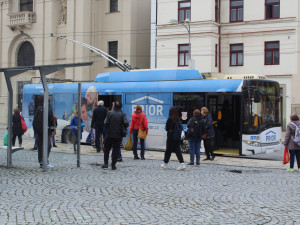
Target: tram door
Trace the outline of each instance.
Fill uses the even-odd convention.
[[[104,102],[104,107],[106,107],[109,112],[112,108],[112,103],[118,101],[118,102],[122,102],[122,96],[120,95],[99,95],[98,97],[98,101],[103,100]]]
[[[214,145],[215,153],[222,154],[239,155],[240,144],[240,140],[241,108],[241,95],[228,94],[226,95],[216,95],[208,96],[208,108],[212,116],[214,123],[215,134],[215,138]]]

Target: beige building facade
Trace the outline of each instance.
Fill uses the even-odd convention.
[[[47,65],[71,63],[93,62],[93,66],[66,68],[51,75],[48,77],[57,80],[87,81],[92,80],[100,73],[120,70],[116,67],[109,64],[107,60],[96,55],[86,48],[64,40],[51,37],[51,34],[64,37],[89,44],[110,54],[122,62],[126,60],[133,68],[137,67],[142,69],[150,67],[150,12],[151,2],[146,0],[31,0],[0,0],[0,68],[30,65]],[[38,82],[39,72],[29,71],[12,79],[14,91],[14,106],[20,105],[20,98],[23,83]],[[7,88],[3,72],[0,77],[0,123],[7,123]]]
[[[288,122],[290,113],[300,113],[300,88],[299,49],[300,35],[299,26],[300,4],[298,0],[250,0],[171,0],[167,1],[161,0],[152,0],[152,9],[151,68],[186,68],[190,66],[205,74],[214,73],[237,74],[261,74],[280,83],[283,100],[283,126]],[[188,64],[189,54],[193,63]]]

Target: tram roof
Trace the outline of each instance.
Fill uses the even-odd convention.
[[[147,81],[166,81],[175,80],[204,79],[198,70],[176,69],[172,69],[174,70],[134,70],[126,72],[110,72],[98,74],[94,81],[97,82],[123,82],[140,81],[138,82]]]
[[[234,80],[192,80],[170,81],[137,82],[122,82],[104,83],[100,82],[92,83],[82,83],[82,92],[86,92],[89,87],[94,86],[97,90],[98,93],[105,94],[128,93],[143,92],[163,93],[170,92],[214,92],[218,93],[225,92],[241,92],[241,88],[244,80],[238,79]],[[77,83],[57,83],[55,84],[48,84],[49,92],[50,94],[55,93],[76,93],[78,88]],[[38,94],[43,93],[43,88],[41,84],[34,84],[30,85],[24,85],[23,93],[27,93]]]

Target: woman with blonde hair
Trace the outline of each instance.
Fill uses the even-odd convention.
[[[148,124],[146,115],[142,112],[142,108],[140,105],[136,105],[136,110],[132,115],[130,126],[130,135],[133,134],[133,149],[134,159],[140,159],[137,153],[138,133],[140,127],[142,130],[146,130],[146,134],[148,134]],[[140,139],[141,151],[141,159],[144,160],[145,160],[144,153],[145,155],[145,141],[144,139]]]
[[[14,111],[14,113],[12,119],[12,137],[12,145],[15,146],[16,137],[18,137],[19,145],[20,148],[22,145],[22,136],[24,132],[23,131],[21,123],[21,117],[19,108],[15,108]]]
[[[205,134],[203,138],[204,140],[204,144],[206,156],[206,159],[203,160],[209,160],[213,161],[215,157],[212,147],[212,143],[215,136],[214,128],[212,123],[213,121],[211,115],[206,107],[202,107],[201,109],[202,119],[204,120],[205,124]]]

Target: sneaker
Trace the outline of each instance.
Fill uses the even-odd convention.
[[[300,168],[298,170],[300,173]]]
[[[168,167],[168,165],[166,164],[161,164],[161,166],[163,169],[167,169]]]
[[[116,170],[117,169],[115,165],[112,165],[112,170]]]
[[[210,158],[206,158],[202,161],[206,161],[211,159]]]
[[[194,165],[194,163],[191,163],[191,162],[186,165]]]
[[[185,169],[185,165],[180,165],[177,169],[178,171],[183,170]]]
[[[53,147],[59,147],[57,145],[53,145]]]
[[[137,156],[138,157],[134,157],[134,160],[138,160],[141,159]]]
[[[48,163],[47,168],[54,168],[54,166],[50,164],[49,165]]]
[[[196,165],[200,165],[200,162],[197,162]]]
[[[108,168],[108,164],[105,164],[101,167],[104,169]]]
[[[141,160],[145,160],[145,158],[143,157],[141,157]]]
[[[294,169],[292,168],[288,168],[287,171],[294,171]]]

